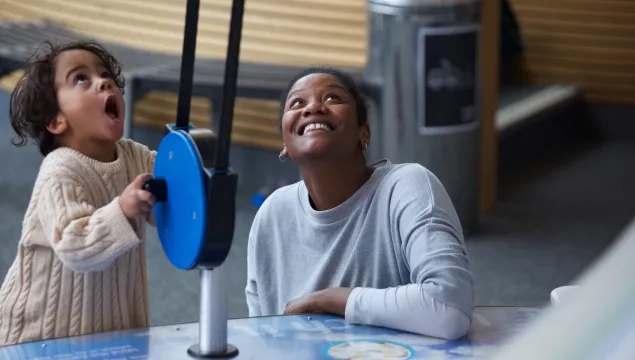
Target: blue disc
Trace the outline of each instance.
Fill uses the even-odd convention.
[[[182,269],[190,269],[195,266],[203,247],[207,214],[206,197],[206,180],[204,171],[197,147],[189,135],[180,131],[175,131],[167,134],[160,143],[157,153],[154,168],[154,177],[164,177],[168,186],[166,202],[157,202],[153,209],[157,230],[166,256],[175,267]]]

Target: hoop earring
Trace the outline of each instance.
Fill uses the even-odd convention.
[[[368,144],[369,146],[368,142],[364,141],[363,145],[363,149],[365,152],[368,148]]]
[[[283,149],[279,154],[279,160],[284,163],[287,159],[287,155],[285,151],[286,145],[286,143],[283,143]]]

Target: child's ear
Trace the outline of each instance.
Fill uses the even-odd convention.
[[[68,128],[68,124],[67,120],[64,115],[60,114],[55,117],[47,126],[48,131],[55,135],[60,135],[65,132]]]

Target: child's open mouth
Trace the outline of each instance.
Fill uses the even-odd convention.
[[[107,116],[114,120],[117,120],[119,115],[118,114],[118,108],[115,96],[114,95],[110,95],[107,99],[105,107],[105,112]]]

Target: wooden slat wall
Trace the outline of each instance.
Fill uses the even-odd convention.
[[[246,0],[241,59],[270,63],[297,64],[333,63],[337,65],[362,66],[365,62],[366,33],[365,0],[334,1],[308,0]],[[181,52],[186,0],[4,0],[2,11],[9,18],[28,18],[39,17],[52,19],[62,22],[68,27],[93,36],[142,48],[177,53]],[[222,58],[225,57],[231,0],[202,0],[199,17],[197,54]]]
[[[246,4],[241,52],[241,59],[257,62],[302,65],[328,64],[334,66],[354,66],[361,67],[365,66],[366,32],[365,0],[248,0]],[[136,47],[180,54],[182,47],[182,39],[186,0],[0,0],[0,18],[16,19],[29,19],[44,18],[59,21],[69,28],[97,38],[121,43]],[[242,144],[279,150],[282,141],[278,129],[278,102],[237,99],[233,141]],[[199,16],[197,55],[225,58],[231,0],[202,0]],[[176,98],[175,94],[154,92],[139,102],[134,123],[152,126],[161,126],[174,120],[176,109]],[[195,126],[209,126],[210,106],[205,98],[194,98],[192,106],[192,121]]]
[[[522,76],[525,81],[536,83],[563,83],[579,85],[588,101],[635,105],[635,0],[510,0],[517,15],[526,44],[526,52],[521,65]]]

